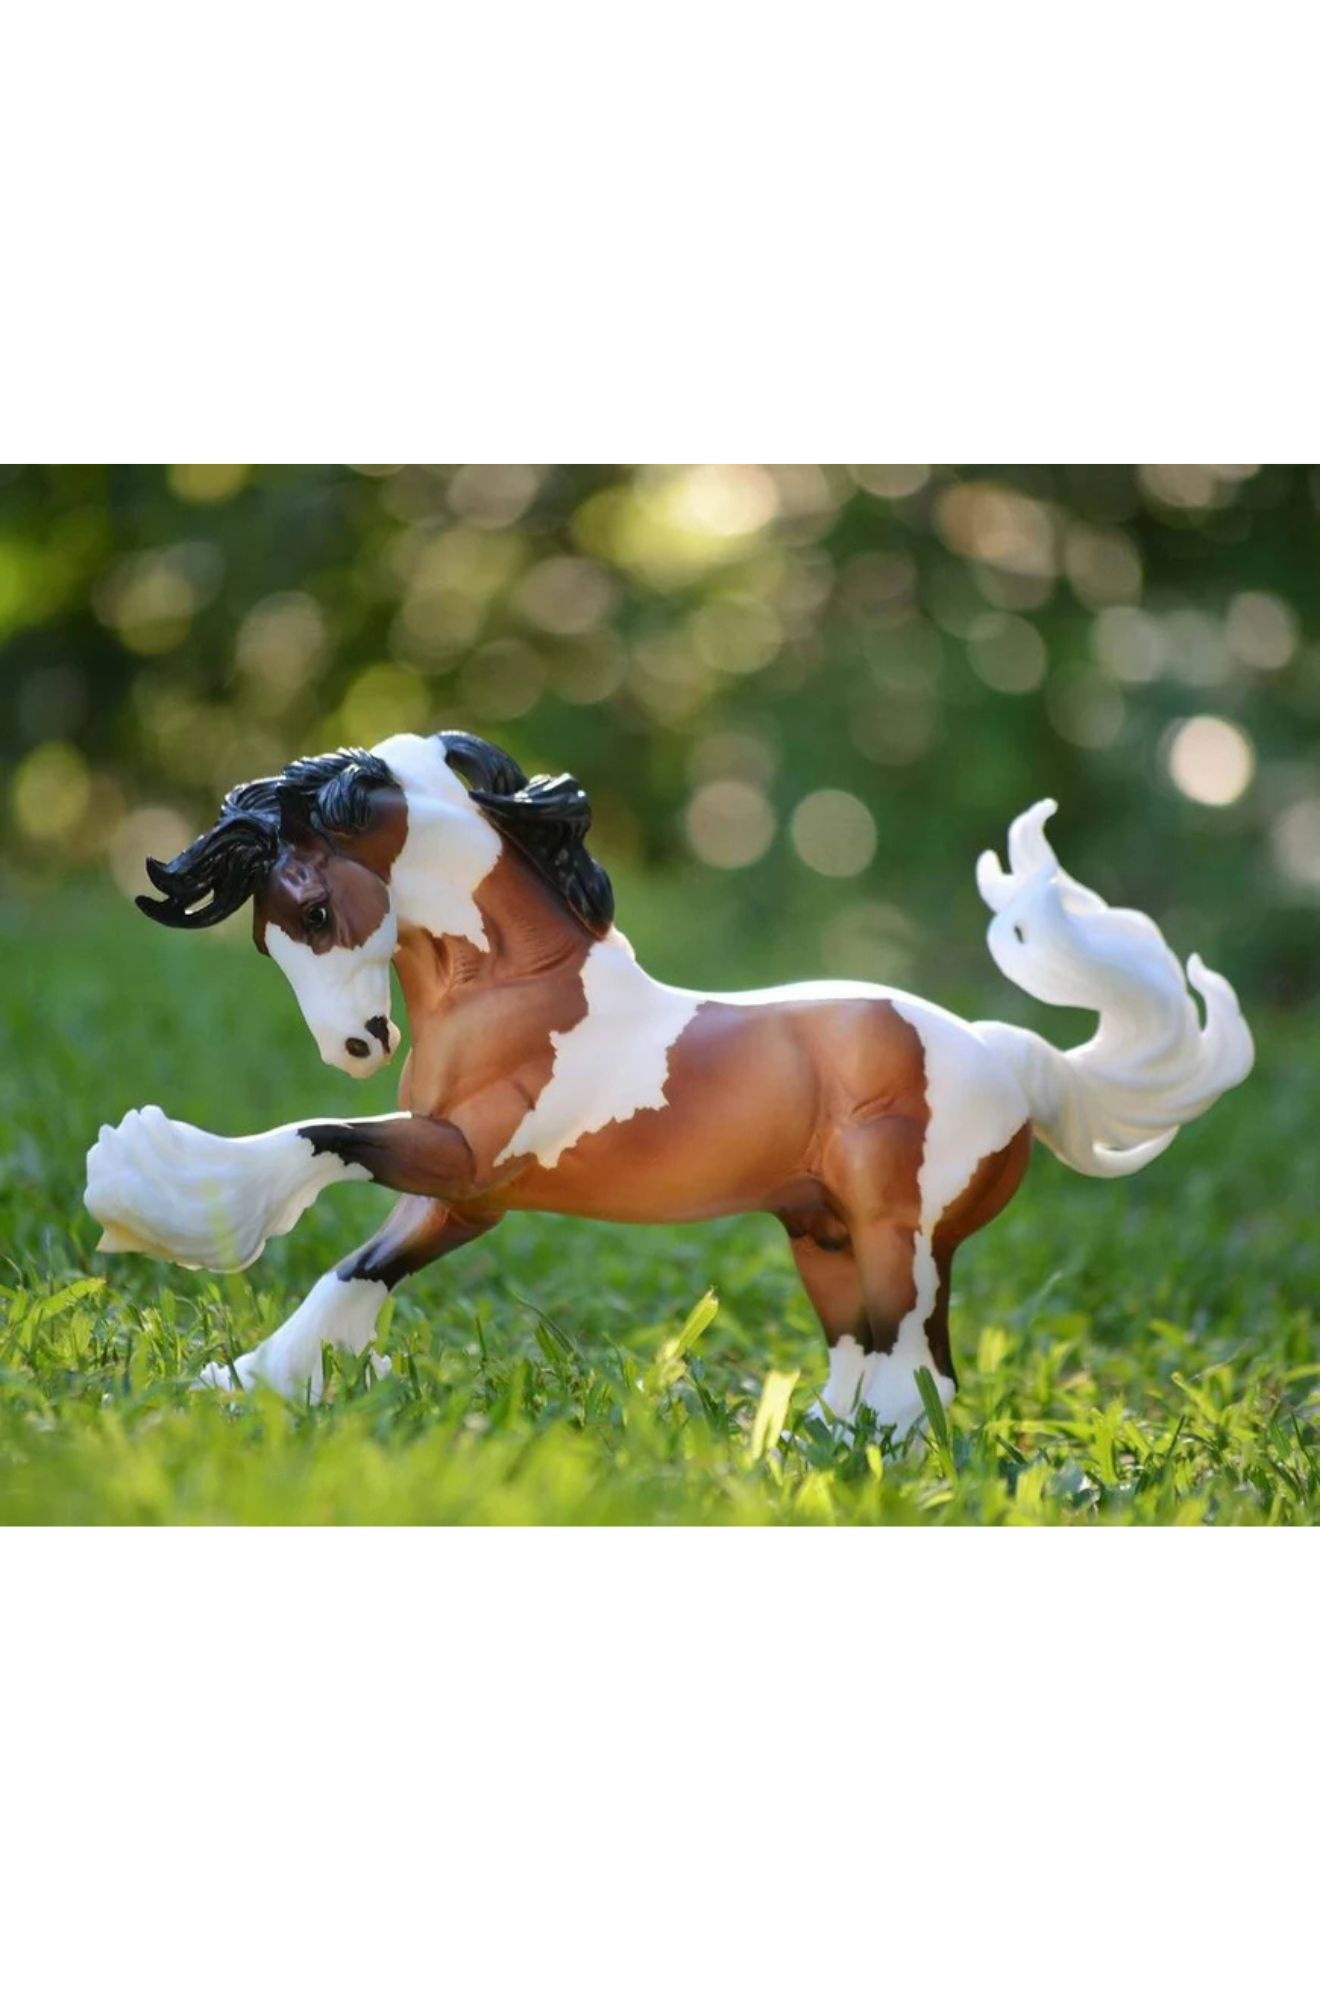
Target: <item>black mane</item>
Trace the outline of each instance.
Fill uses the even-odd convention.
[[[137,897],[138,906],[158,923],[175,928],[209,927],[232,915],[257,891],[281,846],[297,828],[352,835],[369,825],[373,797],[382,789],[400,785],[384,761],[363,749],[343,749],[293,761],[280,774],[239,785],[225,796],[218,822],[169,863],[147,858],[147,873],[163,898]],[[613,891],[607,874],[584,847],[592,817],[589,798],[572,775],[526,777],[515,759],[487,742],[465,732],[449,731],[436,735],[449,762],[468,783],[473,801],[555,890],[593,935],[604,935],[613,920]]]
[[[614,916],[614,894],[608,874],[584,847],[592,819],[590,799],[572,774],[526,776],[515,759],[489,743],[465,732],[447,731],[437,734],[450,764],[468,781],[472,798],[482,811],[558,893],[587,929],[599,938],[608,931]]]
[[[145,869],[163,898],[136,897],[137,906],[157,923],[176,928],[210,927],[232,915],[254,894],[294,825],[317,831],[352,833],[368,826],[372,796],[383,788],[399,785],[383,761],[362,749],[340,749],[335,752],[294,760],[281,774],[238,785],[225,796],[217,823],[168,864],[148,857]]]

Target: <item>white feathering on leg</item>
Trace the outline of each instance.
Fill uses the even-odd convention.
[[[364,1352],[373,1337],[378,1317],[390,1291],[382,1281],[358,1278],[342,1280],[332,1271],[321,1278],[287,1322],[249,1353],[237,1357],[232,1368],[226,1363],[209,1363],[194,1386],[232,1389],[236,1384],[247,1390],[262,1382],[285,1397],[320,1402],[323,1388],[322,1346],[328,1343],[356,1356]],[[376,1375],[389,1373],[388,1357],[374,1357]]]
[[[328,1152],[319,1154],[294,1124],[243,1138],[225,1138],[169,1118],[151,1104],[127,1114],[116,1129],[105,1125],[88,1155],[85,1206],[104,1228],[98,1248],[109,1251],[133,1251],[171,1260],[187,1267],[224,1271],[244,1268],[259,1256],[269,1238],[287,1233],[325,1187],[336,1181],[371,1179],[367,1169]]]

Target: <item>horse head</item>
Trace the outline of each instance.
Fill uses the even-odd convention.
[[[137,898],[141,910],[163,925],[182,929],[215,925],[253,899],[255,945],[283,969],[325,1062],[354,1076],[369,1076],[392,1057],[401,1037],[391,1018],[390,964],[397,942],[397,921],[391,897],[390,872],[407,830],[403,790],[383,760],[361,750],[347,749],[294,762],[279,776],[239,785],[226,796],[218,822],[169,863],[148,859],[147,872],[163,899]]]

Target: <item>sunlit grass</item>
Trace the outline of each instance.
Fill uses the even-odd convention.
[[[204,1362],[242,1351],[289,1314],[318,1274],[373,1227],[389,1198],[361,1186],[330,1195],[247,1273],[223,1280],[132,1259],[96,1259],[93,1226],[81,1209],[82,1157],[100,1122],[148,1100],[224,1132],[247,1132],[309,1110],[379,1111],[392,1105],[388,1079],[353,1088],[322,1068],[280,980],[246,949],[149,931],[118,902],[74,899],[3,923],[5,1055],[0,1081],[0,1518],[8,1521],[1169,1522],[1305,1521],[1320,1513],[1314,1298],[1317,1270],[1315,1125],[1320,1056],[1296,1027],[1260,1025],[1262,1068],[1145,1175],[1125,1184],[1083,1182],[1039,1154],[1017,1203],[960,1258],[953,1331],[962,1387],[954,1407],[900,1460],[873,1429],[844,1440],[812,1413],[824,1349],[776,1228],[766,1218],[649,1232],[522,1216],[400,1289],[384,1325],[393,1374],[372,1383],[363,1364],[330,1361],[326,1402],[314,1409],[193,1392],[189,1383]]]

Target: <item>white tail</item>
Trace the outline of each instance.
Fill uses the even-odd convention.
[[[1192,955],[1186,974],[1206,1008],[1203,1026],[1179,963],[1152,920],[1137,911],[1114,908],[1064,873],[1042,827],[1057,805],[1046,799],[1019,816],[1008,831],[1009,871],[991,851],[980,856],[977,886],[994,915],[986,937],[995,962],[1011,981],[1046,1003],[1098,1011],[1099,1027],[1089,1042],[1064,1054],[1030,1031],[991,1021],[974,1024],[978,1036],[1007,1059],[1024,1089],[1038,1137],[1066,1164],[1084,1174],[1112,1177],[1136,1172],[1165,1149],[1179,1130],[1250,1073],[1254,1044],[1231,985]]]

